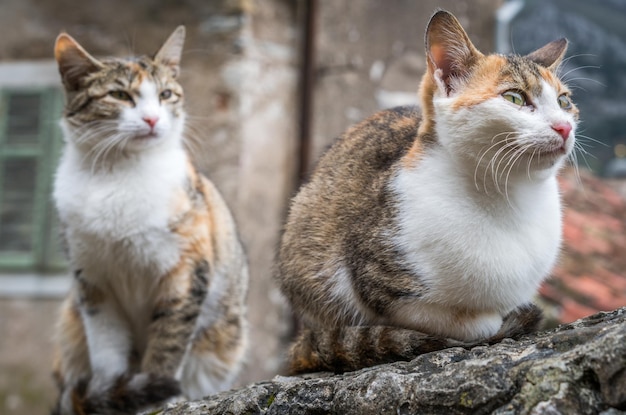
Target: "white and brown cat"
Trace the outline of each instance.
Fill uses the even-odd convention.
[[[320,160],[309,182],[300,189],[291,206],[279,253],[278,282],[305,326],[290,352],[290,366],[293,373],[322,370],[344,371],[396,360],[407,360],[423,353],[455,345],[465,346],[517,336],[536,329],[542,315],[531,299],[554,265],[560,250],[562,219],[556,174],[573,150],[578,112],[570,98],[570,92],[556,73],[568,45],[565,39],[555,41],[526,56],[484,55],[476,49],[454,15],[440,10],[431,17],[425,38],[428,68],[420,86],[421,109],[404,107],[383,111],[348,130]]]
[[[198,398],[229,388],[240,370],[247,346],[246,296],[248,281],[247,262],[230,212],[214,185],[195,170],[183,146],[185,117],[182,88],[177,80],[185,33],[183,26],[177,28],[155,55],[124,59],[115,58],[95,59],[66,33],[56,39],[55,53],[67,98],[62,124],[66,143],[56,176],[54,194],[75,283],[64,304],[58,326],[55,374],[61,392],[54,414],[129,414],[174,397]]]

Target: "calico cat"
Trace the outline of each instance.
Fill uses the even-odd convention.
[[[420,354],[452,346],[467,346],[515,337],[536,329],[542,314],[531,302],[534,294],[555,263],[561,242],[561,211],[556,173],[573,150],[578,112],[570,98],[570,92],[556,74],[568,43],[565,39],[555,41],[526,56],[484,55],[476,49],[455,17],[444,10],[433,14],[425,34],[428,68],[420,87],[421,108],[405,107],[382,111],[348,130],[321,159],[311,177],[292,201],[279,251],[277,278],[282,290],[303,322],[303,329],[289,353],[291,373],[325,370],[346,371],[397,360],[409,360]]]
[[[69,414],[129,414],[172,398],[198,398],[230,387],[242,366],[248,342],[245,298],[248,284],[247,262],[230,212],[214,185],[194,168],[182,142],[185,116],[182,88],[177,80],[185,33],[183,26],[177,28],[153,57],[95,59],[67,34],[60,34],[56,41],[55,52],[67,99],[62,123],[65,145],[55,181],[54,196],[74,278],[73,287],[62,308],[57,333],[58,347],[54,372],[60,388],[60,397],[54,413]]]

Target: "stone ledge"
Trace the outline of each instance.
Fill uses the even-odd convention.
[[[619,414],[626,409],[626,307],[607,313],[600,313],[558,328],[525,337],[518,341],[507,339],[493,346],[480,346],[469,350],[453,348],[420,356],[412,361],[378,366],[340,375],[323,373],[300,377],[280,377],[209,397],[204,400],[181,403],[168,407],[159,413],[164,415],[213,414],[437,414],[598,414]]]

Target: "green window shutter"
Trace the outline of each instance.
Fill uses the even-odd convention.
[[[55,231],[55,215],[50,195],[55,167],[58,159],[61,139],[58,124],[61,112],[62,98],[60,91],[55,88],[40,89],[4,90],[0,92],[0,269],[17,270],[53,271],[63,268],[64,264],[58,248],[58,238]]]

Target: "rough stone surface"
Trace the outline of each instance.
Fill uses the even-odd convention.
[[[159,413],[164,415],[229,414],[514,414],[619,414],[626,409],[626,307],[607,313],[602,313],[515,341],[508,339],[491,347],[481,346],[469,350],[453,348],[420,356],[410,362],[399,362],[340,375],[316,374],[304,377],[276,377],[272,380],[251,385],[245,388],[220,394],[203,400],[173,405]]]

